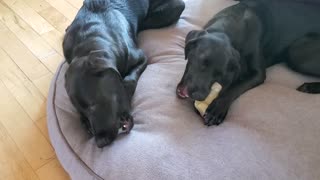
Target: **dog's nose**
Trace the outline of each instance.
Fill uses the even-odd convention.
[[[180,84],[177,86],[176,93],[179,98],[184,98],[182,99],[187,98],[189,97],[189,96],[187,87],[181,84]]]

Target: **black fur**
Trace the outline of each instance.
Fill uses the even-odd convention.
[[[218,98],[211,103],[208,108],[204,117],[206,125],[217,125],[223,122],[230,106],[234,100],[247,91],[263,83],[266,77],[266,68],[280,62],[285,62],[295,71],[320,77],[320,25],[319,21],[320,13],[320,3],[314,0],[296,0],[292,1],[286,0],[282,1],[276,0],[242,0],[241,2],[225,9],[219,13],[200,31],[193,30],[187,35],[186,40],[185,54],[188,61],[187,66],[181,81],[177,88],[177,94],[181,97],[190,97],[196,100],[204,100],[210,90],[210,86],[215,82],[219,82],[223,87]],[[298,88],[299,91],[311,93],[320,93],[320,83],[307,83]]]
[[[137,33],[142,30],[150,28],[161,28],[175,23],[179,18],[184,8],[184,2],[179,0],[86,0],[72,23],[66,31],[63,43],[63,49],[66,60],[70,65],[65,76],[66,81],[65,86],[71,101],[81,115],[81,120],[90,133],[94,135],[99,148],[111,143],[118,136],[118,129],[122,127],[128,133],[133,126],[133,119],[130,114],[131,107],[130,106],[132,97],[135,91],[138,79],[144,70],[147,64],[144,54],[137,46]]]

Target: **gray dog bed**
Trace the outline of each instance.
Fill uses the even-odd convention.
[[[48,100],[48,123],[51,140],[60,161],[73,180],[108,179],[116,180],[121,179],[143,180],[206,179],[210,180],[235,179],[263,179],[268,180],[273,179],[294,180],[292,179],[315,180],[320,179],[320,95],[303,94],[294,90],[301,82],[316,80],[290,71],[283,65],[278,65],[269,69],[266,83],[246,93],[233,103],[226,120],[221,126],[204,127],[202,119],[194,112],[191,101],[178,99],[175,94],[175,89],[184,71],[185,64],[183,49],[185,36],[190,30],[201,28],[215,13],[234,2],[225,0],[188,0],[186,4],[186,9],[177,25],[173,27],[157,30],[144,31],[140,36],[140,43],[149,58],[149,65],[140,80],[133,101],[133,115],[136,123],[130,134],[120,137],[110,146],[101,149],[97,148],[94,139],[90,139],[86,132],[81,126],[77,112],[71,104],[64,88],[64,74],[68,66],[63,62],[52,82]]]

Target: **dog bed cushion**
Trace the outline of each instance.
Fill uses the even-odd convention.
[[[178,99],[175,94],[175,88],[183,74],[186,63],[184,59],[184,40],[187,33],[193,29],[200,29],[215,13],[235,2],[228,0],[187,0],[186,8],[179,22],[174,26],[156,30],[149,30],[140,34],[139,42],[149,60],[149,65],[141,77],[133,101],[133,116],[136,124],[130,134],[117,138],[113,144],[102,149],[97,148],[94,139],[89,137],[81,125],[78,114],[70,102],[64,87],[64,74],[68,66],[65,62],[61,64],[52,82],[48,100],[48,124],[50,137],[58,158],[72,179],[77,180],[105,179],[120,180],[145,180],[206,179],[210,180],[235,179],[286,180],[291,179],[318,180],[320,176],[320,95],[311,95],[298,92],[294,89],[305,81],[312,81],[317,80],[310,77],[303,76],[288,69],[283,65],[274,66],[268,70],[268,78],[264,84],[247,92],[234,102],[224,123],[219,126],[206,127],[201,119],[194,111],[191,101]]]

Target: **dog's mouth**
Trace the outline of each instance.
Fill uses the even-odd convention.
[[[120,122],[119,134],[124,133],[129,133],[133,127],[134,123],[133,122],[133,118],[130,116],[123,116],[125,117],[121,117]]]
[[[183,99],[188,98],[189,98],[188,90],[186,86],[179,84],[176,90],[176,93],[178,97]]]
[[[205,99],[209,93],[208,91],[207,95],[205,92],[201,91],[197,90],[199,91],[189,91],[187,87],[188,86],[180,85],[180,83],[177,87],[176,92],[177,96],[182,99],[191,98],[189,99],[201,101]]]

